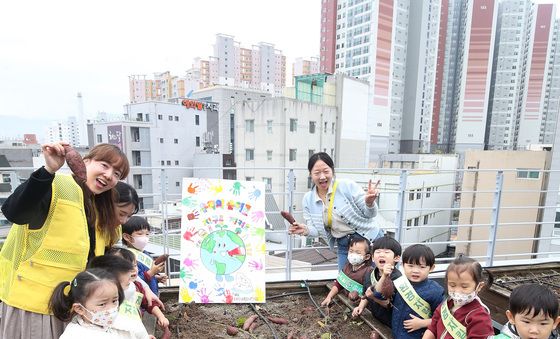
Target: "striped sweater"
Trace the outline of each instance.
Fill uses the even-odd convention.
[[[337,179],[338,184],[334,199],[333,212],[337,214],[342,219],[359,234],[372,242],[382,234],[380,230],[374,222],[374,218],[377,214],[377,204],[370,208],[366,205],[364,200],[365,192],[360,186],[351,180]],[[335,238],[333,238],[329,229],[326,229],[323,221],[323,203],[318,196],[315,187],[312,190],[306,193],[303,199],[303,214],[309,232],[309,236],[316,237],[318,236],[327,240],[332,249],[334,246]],[[332,190],[333,181],[330,186],[329,191]]]

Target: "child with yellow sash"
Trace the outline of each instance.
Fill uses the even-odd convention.
[[[437,308],[432,317],[432,321],[422,338],[427,339],[485,339],[494,334],[490,312],[477,295],[483,287],[491,285],[493,280],[492,275],[487,271],[482,269],[481,265],[473,259],[460,254],[447,268],[445,280],[449,297]]]
[[[500,339],[554,339],[558,338],[557,327],[560,322],[558,298],[552,290],[546,286],[534,283],[519,286],[514,289],[510,295],[509,308],[506,312],[508,322],[502,329],[500,334],[491,338]]]
[[[340,291],[344,291],[345,295],[351,292],[358,292],[356,293],[352,293],[361,296],[363,292],[363,284],[366,276],[372,273],[370,246],[370,244],[368,240],[360,236],[355,236],[350,240],[347,261],[347,262],[342,271],[339,271],[339,274],[326,298],[321,302],[321,306],[328,306],[331,302],[333,297],[337,295]]]
[[[355,317],[360,315],[367,305],[373,316],[387,326],[391,326],[392,308],[391,302],[394,296],[395,290],[394,291],[393,281],[400,277],[402,274],[396,267],[400,259],[402,249],[401,246],[395,239],[388,236],[384,236],[375,240],[372,245],[373,260],[375,265],[374,269],[370,275],[366,277],[364,284],[364,297],[358,306],[354,308],[352,315]]]
[[[151,291],[156,295],[160,294],[159,293],[158,283],[165,283],[168,277],[163,273],[165,266],[165,261],[156,265],[149,253],[144,250],[149,241],[150,226],[146,219],[138,216],[131,216],[126,223],[122,224],[122,237],[123,243],[129,250],[133,252],[136,258],[138,270],[138,276],[147,283]]]
[[[169,327],[169,322],[159,307],[154,303],[149,306],[146,298],[143,285],[137,281],[137,271],[134,254],[127,249],[114,247],[109,250],[108,254],[94,258],[90,263],[88,267],[97,268],[103,268],[115,274],[120,283],[124,293],[124,299],[119,308],[119,314],[117,317],[115,327],[129,331],[136,332],[138,337],[143,337],[143,335],[138,335],[138,333],[147,333],[142,321],[142,314],[141,309],[145,309],[149,313],[155,316],[161,328]]]
[[[393,338],[422,338],[426,328],[430,325],[432,315],[440,304],[444,299],[444,290],[442,286],[428,278],[429,273],[435,268],[435,256],[433,252],[428,246],[417,244],[406,248],[402,256],[402,262],[404,271],[404,275],[394,281],[395,288],[397,292],[393,300],[392,329]]]

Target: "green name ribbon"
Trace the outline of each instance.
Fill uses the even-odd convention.
[[[441,317],[444,325],[448,333],[455,339],[467,339],[466,327],[462,325],[452,314],[449,309],[447,304],[447,300],[445,300],[442,305],[441,310]],[[444,334],[441,338],[445,337],[445,332]]]
[[[153,263],[153,259],[148,255],[147,255],[144,253],[133,248],[129,247],[128,249],[132,251],[135,255],[137,261],[143,264],[148,267],[149,270],[152,267]]]
[[[363,285],[355,281],[349,277],[342,271],[340,271],[337,280],[344,288],[350,292],[355,291],[361,296],[363,292]]]
[[[431,309],[429,303],[422,299],[417,293],[407,278],[404,275],[393,281],[397,290],[411,309],[414,311],[424,319],[430,319],[432,314]]]
[[[119,314],[129,318],[135,318],[140,319],[140,307],[143,296],[140,292],[135,292],[134,301],[127,300],[127,299],[123,300],[123,301],[119,307]]]

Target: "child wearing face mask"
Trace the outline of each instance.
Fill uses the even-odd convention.
[[[141,284],[136,280],[137,276],[137,270],[134,255],[126,249],[122,248],[112,248],[107,255],[100,256],[95,258],[90,262],[89,267],[97,267],[104,268],[113,273],[118,279],[122,287],[125,298],[119,310],[119,324],[128,329],[137,330],[143,333],[147,333],[141,319],[144,310],[154,316],[157,320],[159,325],[163,328],[168,326],[169,322],[158,305],[154,303],[149,306],[144,294],[145,292]]]
[[[136,216],[132,216],[127,222],[122,225],[122,237],[123,243],[127,248],[133,252],[136,257],[138,269],[138,276],[147,283],[153,293],[157,295],[159,291],[158,287],[158,283],[165,283],[167,280],[167,276],[163,272],[165,268],[165,262],[156,265],[148,252],[144,250],[149,241],[150,226],[146,219]]]
[[[321,306],[328,306],[331,302],[333,297],[337,295],[340,291],[344,291],[345,294],[355,291],[358,296],[362,294],[365,277],[372,273],[373,269],[371,263],[370,244],[368,240],[360,236],[355,236],[350,240],[347,261],[342,271],[339,271],[339,274],[326,298],[321,302]]]
[[[128,339],[143,338],[134,336],[131,332],[115,328],[115,323],[118,313],[119,306],[122,302],[124,297],[123,291],[116,277],[105,269],[93,268],[80,273],[70,282],[61,282],[54,290],[49,303],[49,309],[56,318],[64,322],[70,321],[60,339],[88,338],[105,339]]]
[[[481,267],[479,263],[473,259],[460,254],[447,268],[445,279],[449,298],[442,303],[433,314],[431,323],[423,336],[424,339],[451,339],[455,338],[476,339],[485,339],[494,334],[490,312],[477,295],[483,287],[490,287],[493,280],[492,274]]]

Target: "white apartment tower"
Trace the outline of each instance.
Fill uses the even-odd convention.
[[[530,0],[505,0],[499,4],[492,77],[492,87],[490,93],[491,100],[486,129],[487,149],[492,150],[503,150],[514,149],[517,141],[519,109],[523,106],[522,100],[526,82],[525,66],[527,62],[527,54],[526,52],[528,31],[530,30],[532,7]]]
[[[492,65],[497,15],[498,9],[496,0],[467,0],[462,3],[459,44],[458,48],[457,75],[454,94],[456,98],[454,106],[453,121],[450,140],[455,152],[461,153],[468,149],[483,149],[485,144],[485,132],[490,94]]]
[[[65,141],[72,145],[77,146],[82,145],[80,140],[80,130],[78,122],[76,117],[72,116],[65,121],[53,121],[47,129],[47,142],[52,143],[54,142]]]

